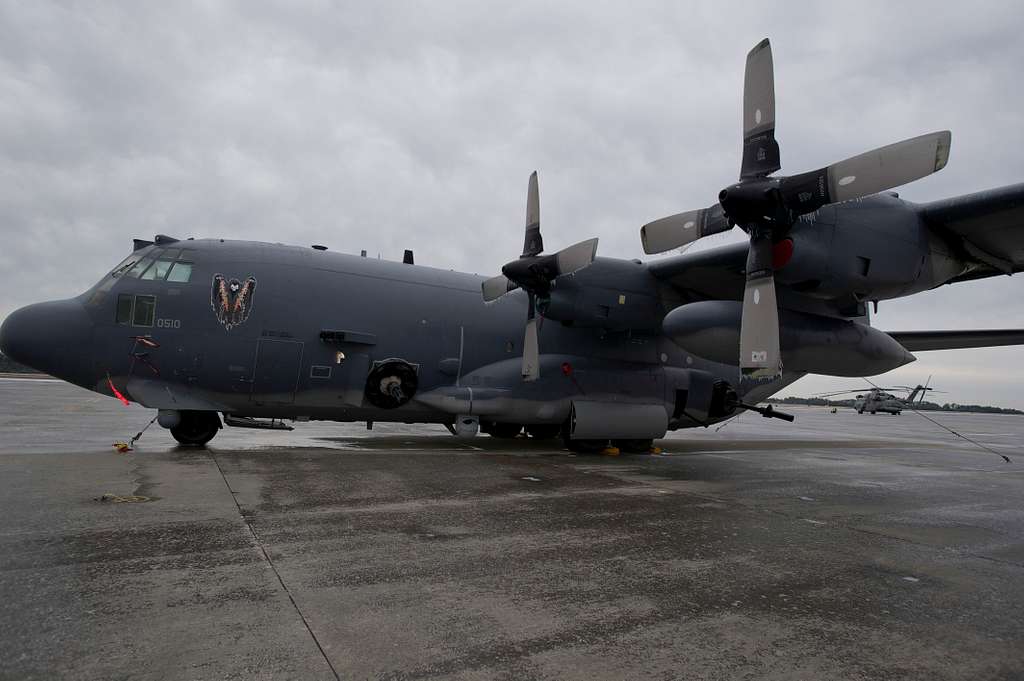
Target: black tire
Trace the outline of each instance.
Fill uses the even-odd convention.
[[[182,446],[203,447],[216,435],[221,426],[221,422],[217,412],[207,411],[182,411],[180,421],[178,425],[170,429],[172,435]]]
[[[561,432],[561,424],[533,424],[526,426],[526,431],[529,437],[533,439],[542,440],[557,438]]]
[[[617,447],[622,451],[628,453],[649,453],[653,445],[653,439],[624,439],[622,440],[613,440],[612,444]]]
[[[566,448],[573,452],[584,454],[594,454],[599,453],[608,446],[608,440],[586,439],[574,439],[564,438]]]
[[[871,415],[875,415],[876,414],[876,410],[875,412],[874,410],[870,412]]]
[[[489,427],[487,432],[490,436],[502,439],[512,439],[518,436],[524,427],[519,424],[493,422]]]

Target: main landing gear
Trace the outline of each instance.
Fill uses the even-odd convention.
[[[200,447],[205,446],[217,433],[222,426],[217,412],[211,411],[204,411],[182,410],[177,424],[169,428],[173,437],[183,446]]]

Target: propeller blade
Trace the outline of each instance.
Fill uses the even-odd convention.
[[[543,241],[540,231],[539,198],[538,176],[536,170],[529,176],[525,229],[525,239],[522,257],[536,256],[544,250]]]
[[[485,280],[482,284],[482,289],[483,297],[486,302],[490,302],[519,287],[519,286],[503,275],[498,276]]]
[[[591,264],[595,260],[598,241],[597,237],[577,243],[561,250],[554,254],[557,272],[556,276],[571,274]]]
[[[535,316],[535,296],[530,293],[529,300],[528,317],[524,334],[522,364],[521,374],[524,381],[530,382],[539,379],[539,348],[537,326],[537,320]]]
[[[941,131],[919,136],[873,150],[814,171],[781,179],[780,190],[784,203],[797,215],[812,212],[825,205],[866,196],[897,187],[927,176],[942,169],[947,164],[951,142],[951,132]]]
[[[743,104],[743,154],[740,179],[761,178],[781,168],[779,145],[775,139],[775,106],[773,60],[770,42],[766,37],[748,53],[745,70]]]
[[[731,227],[720,204],[716,204],[708,208],[690,211],[652,221],[641,228],[641,239],[644,251],[648,254],[660,253],[686,245],[706,236],[728,231]]]
[[[750,227],[751,238],[747,261],[747,270],[741,321],[740,346],[740,365],[742,378],[757,379],[773,378],[781,373],[781,362],[778,312],[772,264],[772,243],[770,231],[755,225]]]

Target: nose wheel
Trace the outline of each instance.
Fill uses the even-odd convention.
[[[200,447],[205,446],[217,433],[222,426],[217,412],[209,411],[180,411],[180,423],[170,429],[172,435],[182,446]]]

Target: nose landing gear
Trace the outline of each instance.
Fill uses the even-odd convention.
[[[211,411],[202,411],[184,410],[179,412],[180,418],[177,424],[169,429],[172,435],[182,446],[199,447],[205,446],[215,436],[222,425],[217,412]]]

